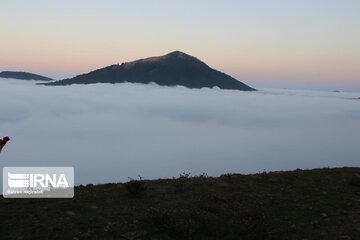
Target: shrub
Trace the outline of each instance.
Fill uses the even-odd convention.
[[[233,183],[233,179],[232,174],[228,173],[226,174],[221,175],[221,178],[225,180],[226,183],[231,184]]]
[[[126,186],[127,191],[130,196],[137,197],[143,194],[146,189],[146,185],[145,182],[141,176],[139,176],[139,180],[137,180],[129,178],[131,180],[125,183],[124,184],[125,188]]]
[[[177,179],[174,178],[174,181],[175,193],[180,193],[184,192],[184,181],[190,178],[191,177],[191,173],[189,172],[183,172],[182,175],[181,173]]]
[[[179,179],[187,179],[191,177],[191,173],[189,172],[182,172],[184,173],[180,174]]]
[[[201,179],[205,179],[209,178],[208,174],[204,172],[204,173],[201,174],[197,177]]]

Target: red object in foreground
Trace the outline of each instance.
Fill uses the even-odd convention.
[[[10,139],[8,136],[6,136],[2,139],[0,139],[0,153],[2,149]]]

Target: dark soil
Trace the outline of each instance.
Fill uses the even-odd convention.
[[[333,169],[298,170],[289,172],[274,172],[249,175],[228,174],[215,178],[204,175],[193,177],[186,174],[176,179],[152,180],[139,180],[135,183],[79,186],[75,188],[75,197],[71,199],[8,199],[0,198],[0,239],[203,239],[272,239],[276,240],[307,239],[344,239],[360,239],[360,188],[352,178],[360,172],[360,168],[338,168]]]

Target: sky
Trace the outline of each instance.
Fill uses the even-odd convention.
[[[75,183],[100,183],[126,181],[128,177],[137,178],[139,174],[146,179],[169,178],[175,177],[184,172],[189,172],[193,175],[198,175],[204,172],[212,176],[218,176],[225,173],[255,173],[265,171],[271,171],[351,166],[359,167],[360,150],[358,140],[360,133],[360,118],[358,93],[262,89],[256,92],[245,92],[234,90],[206,89],[187,89],[183,87],[163,87],[152,85],[130,84],[103,84],[60,86],[53,87],[36,85],[32,82],[9,79],[0,79],[0,121],[1,137],[8,135],[11,139],[0,154],[0,167],[9,166],[70,166],[75,168]]]
[[[215,69],[225,72],[241,81],[254,87],[299,88],[333,90],[360,91],[360,0],[312,0],[264,1],[258,0],[245,1],[237,0],[187,0],[119,1],[115,0],[99,1],[95,0],[59,1],[33,0],[0,0],[0,70],[18,70],[34,72],[58,79],[67,78],[102,67],[116,63],[126,62],[151,56],[159,56],[175,50],[179,50],[199,58]]]

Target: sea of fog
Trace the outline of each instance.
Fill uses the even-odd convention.
[[[262,171],[301,169],[325,167],[360,166],[360,100],[353,99],[360,97],[360,93],[344,93],[274,89],[262,89],[257,92],[248,92],[214,89],[188,89],[181,87],[161,87],[154,85],[122,84],[105,84],[58,86],[54,87],[37,85],[32,81],[0,79],[0,137],[7,135],[12,139],[0,154],[0,167],[11,166],[73,166],[75,170],[75,184],[115,182],[127,181],[128,177],[137,178],[139,174],[146,179],[161,178],[170,178],[184,172],[189,172],[195,175],[205,172],[209,175],[217,176],[224,173],[254,173]]]

